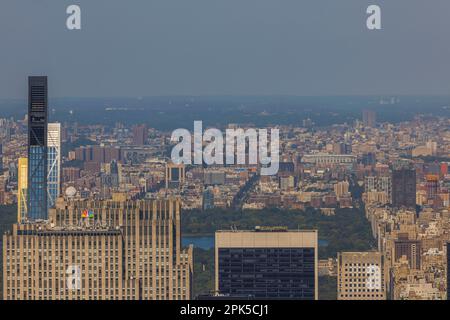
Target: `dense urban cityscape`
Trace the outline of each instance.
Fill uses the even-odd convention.
[[[94,123],[83,124],[76,121],[53,121],[55,109],[49,103],[48,77],[41,76],[28,79],[28,109],[20,111],[21,117],[0,118],[0,219],[2,235],[2,298],[6,300],[203,300],[225,299],[368,300],[445,300],[449,298],[450,224],[450,126],[449,107],[443,106],[439,116],[418,111],[408,120],[388,122],[378,119],[377,110],[386,105],[395,108],[400,97],[382,98],[371,106],[360,108],[358,117],[330,124],[319,124],[307,117],[297,124],[273,124],[280,132],[279,169],[275,175],[261,175],[261,164],[199,165],[173,163],[170,152],[177,141],[173,141],[170,130],[157,129],[145,121],[130,124],[117,120],[114,124]],[[223,124],[223,129],[246,131],[256,127],[254,122]],[[253,151],[248,140],[244,157],[249,158]]]

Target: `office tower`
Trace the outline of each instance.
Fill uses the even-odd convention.
[[[133,127],[133,144],[136,145],[145,145],[147,140],[147,134],[148,130],[147,125],[143,124],[141,125],[140,125]]]
[[[207,185],[224,185],[225,183],[225,179],[226,177],[225,172],[221,171],[205,171],[204,174],[204,184]]]
[[[28,207],[28,219],[32,220],[43,219],[47,219],[48,215],[47,198],[47,125],[48,121],[47,116],[47,106],[48,100],[47,96],[48,92],[47,85],[47,77],[29,77],[29,95],[28,118]]]
[[[386,300],[385,265],[384,256],[379,252],[344,252],[338,254],[338,300]]]
[[[105,161],[105,148],[101,146],[97,145],[95,146],[93,146],[89,147],[91,151],[91,156],[90,161],[98,163],[104,163]]]
[[[367,110],[363,110],[363,123],[365,127],[375,127],[376,123],[376,114],[374,111],[365,109]]]
[[[64,228],[51,226],[48,222],[37,222],[33,223],[15,224],[11,233],[3,234],[3,251],[4,255],[3,266],[3,296],[5,300],[59,300],[136,299],[140,298],[139,284],[137,280],[124,278],[123,257],[126,253],[121,228],[99,227],[82,229],[78,227]]]
[[[383,203],[392,203],[392,180],[391,176],[366,176],[364,179],[364,184],[365,192],[368,198],[373,197],[383,199]]]
[[[2,174],[3,170],[3,148],[1,142],[0,144],[0,174]]]
[[[27,218],[28,211],[27,208],[28,183],[28,158],[19,158],[18,163],[18,192],[17,197],[18,215],[17,222],[21,223],[23,219]]]
[[[318,236],[317,231],[288,230],[284,228],[259,227],[252,231],[218,231],[215,235],[215,289],[217,293],[234,296],[248,296],[258,299],[287,299],[310,300],[318,299]]]
[[[166,188],[179,188],[185,181],[185,168],[184,164],[179,164],[179,165],[171,163],[167,163],[166,166],[165,174],[165,178]]]
[[[63,168],[62,171],[63,182],[74,182],[81,177],[81,170],[80,168],[72,167],[65,167],[67,168]]]
[[[394,261],[397,262],[403,255],[408,259],[409,268],[414,269],[420,269],[421,263],[422,248],[420,240],[409,240],[408,235],[406,234],[399,234],[397,239],[394,243]]]
[[[54,207],[57,198],[60,194],[61,172],[61,160],[60,156],[61,150],[61,127],[60,123],[49,123],[48,126],[47,142],[48,158],[47,181],[48,208]]]
[[[113,200],[66,200],[59,198],[55,209],[50,210],[50,221],[57,227],[78,226],[83,220],[84,213],[91,219],[91,225],[105,225],[122,229],[122,236],[124,240],[123,271],[123,276],[126,281],[134,280],[139,287],[140,297],[144,300],[183,300],[191,298],[193,263],[193,248],[181,249],[181,203],[179,199],[127,200],[126,194],[113,194]]]
[[[203,210],[207,210],[215,208],[214,207],[214,191],[212,187],[207,187],[203,192],[203,202],[202,204]]]
[[[393,206],[398,208],[403,206],[411,208],[415,207],[416,203],[416,173],[415,169],[412,164],[399,162],[399,163],[394,164],[392,174],[392,202]]]

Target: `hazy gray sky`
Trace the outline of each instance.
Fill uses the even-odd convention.
[[[74,97],[143,96],[177,94],[183,95],[222,94],[283,94],[304,95],[365,94],[450,94],[450,0],[156,0],[0,0],[0,98],[26,97],[26,76],[46,73],[50,78],[51,97]],[[82,9],[82,31],[68,31],[65,26],[66,6],[77,3]],[[370,3],[382,6],[382,31],[369,31],[366,27],[366,8]]]

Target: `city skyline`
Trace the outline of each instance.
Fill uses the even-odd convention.
[[[309,303],[316,317],[326,308],[336,316],[337,308],[327,308],[326,300],[352,314],[348,300],[385,305],[404,300],[450,300],[450,18],[449,0],[282,0],[132,0],[1,0],[0,13],[0,218],[0,301],[142,301],[150,314],[162,310],[165,318],[231,318],[235,316],[267,318],[304,314]],[[400,304],[403,311],[411,311],[413,304]],[[61,314],[51,307],[42,314]],[[371,308],[388,316],[383,307]]]
[[[450,231],[449,117],[417,113],[411,119],[398,122],[381,121],[376,108],[359,108],[351,121],[326,125],[304,117],[300,123],[277,124],[277,171],[270,175],[263,174],[263,164],[243,161],[211,164],[202,161],[193,164],[173,163],[170,154],[177,144],[170,132],[159,130],[141,121],[124,123],[116,120],[113,124],[68,122],[49,122],[48,95],[47,76],[29,78],[29,111],[25,119],[0,118],[0,137],[4,167],[0,175],[0,207],[11,220],[5,227],[2,239],[3,297],[8,300],[91,299],[175,300],[258,299],[312,300],[325,299],[352,300],[447,299],[446,260]],[[250,158],[253,144],[239,148],[239,138],[231,134],[227,142],[237,143],[226,157]],[[255,123],[239,124],[228,123],[226,132],[240,132],[244,136],[255,130]],[[379,105],[389,109],[400,102],[399,97],[379,100]],[[195,142],[197,131],[184,133]],[[194,156],[198,150],[189,148],[187,156]],[[333,115],[333,99],[329,109],[323,112]],[[269,130],[273,125],[265,125],[258,130]]]

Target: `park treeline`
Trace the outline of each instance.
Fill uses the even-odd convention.
[[[336,209],[335,216],[324,216],[318,209],[308,208],[304,210],[286,210],[274,208],[260,210],[235,210],[231,209],[193,210],[183,211],[181,224],[183,235],[193,236],[198,235],[213,235],[218,230],[229,230],[233,227],[239,230],[252,230],[257,226],[283,226],[298,230],[317,229],[319,233],[319,258],[336,257],[338,251],[364,251],[373,248],[375,241],[371,234],[370,224],[365,217],[363,209],[356,208]]]

